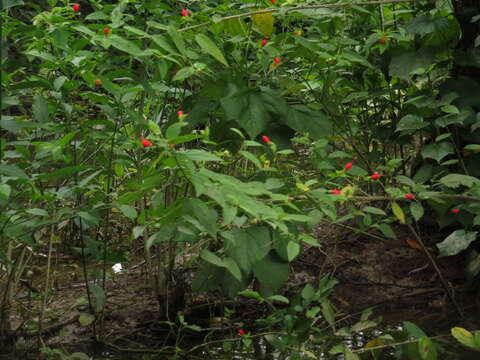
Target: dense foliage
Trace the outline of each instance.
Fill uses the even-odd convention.
[[[195,292],[218,292],[234,299],[239,293],[269,304],[271,311],[258,327],[281,329],[284,335],[266,339],[277,349],[286,350],[314,337],[328,336],[322,321],[335,333],[335,311],[328,297],[336,281],[326,276],[291,300],[279,292],[289,276],[290,266],[306,246],[320,246],[312,231],[319,222],[347,227],[379,239],[396,238],[396,224],[405,225],[419,248],[426,251],[418,224],[429,218],[448,233],[438,247],[440,257],[466,252],[468,281],[475,282],[480,272],[480,253],[474,248],[480,217],[480,86],[478,77],[480,36],[465,32],[465,22],[474,31],[480,22],[478,5],[465,3],[462,8],[448,0],[378,2],[371,5],[341,1],[332,5],[310,1],[195,1],[139,0],[39,1],[3,0],[2,5],[2,96],[0,128],[0,259],[0,336],[9,337],[9,307],[21,277],[36,251],[68,249],[83,258],[103,263],[103,271],[96,272],[85,264],[85,281],[101,277],[103,282],[87,287],[91,312],[84,325],[96,324],[95,335],[101,340],[108,269],[112,263],[130,259],[141,244],[153,293],[158,299],[162,316],[173,323],[182,310],[185,285],[179,268],[196,268],[191,288]],[[406,358],[437,359],[437,346],[410,322],[402,339],[383,335],[375,345],[386,344],[412,337],[420,341],[397,349]],[[468,347],[480,349],[479,337],[457,327],[453,335]],[[347,360],[360,358],[346,347],[337,345],[331,353],[344,353]],[[368,327],[367,313],[356,328]],[[246,333],[239,333],[248,347]],[[45,290],[52,280],[47,276]]]

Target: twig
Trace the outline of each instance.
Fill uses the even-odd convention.
[[[415,2],[419,0],[381,0],[379,1],[365,1],[361,2],[341,3],[337,3],[317,5],[311,5],[299,6],[285,9],[285,12],[289,12],[294,11],[310,9],[328,8],[353,6],[374,5],[392,4],[399,3],[406,3]],[[273,8],[268,8],[270,9],[265,9],[253,11],[235,15],[227,16],[215,21],[215,23],[221,22],[227,20],[261,14],[279,12],[281,9]],[[182,32],[206,26],[214,23],[213,21],[209,21],[203,23],[183,28],[177,31]]]
[[[458,313],[463,320],[464,317],[463,312],[453,296],[453,289],[449,285],[444,277],[442,273],[432,256],[425,246],[422,239],[412,226],[411,224],[407,223],[406,224],[420,245],[423,251],[432,265],[438,275],[443,286],[447,294],[447,295],[454,305]]]

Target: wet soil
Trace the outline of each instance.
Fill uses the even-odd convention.
[[[472,329],[480,327],[474,293],[467,291],[464,285],[462,256],[443,258],[435,258],[443,276],[447,281],[461,310],[466,316],[462,319],[446,294],[438,275],[422,251],[410,240],[405,229],[397,228],[398,240],[372,238],[333,228],[320,226],[316,232],[321,247],[307,247],[292,265],[292,272],[283,292],[288,296],[299,292],[308,283],[315,286],[323,275],[330,273],[338,280],[332,299],[338,313],[346,315],[346,324],[355,322],[355,315],[368,308],[374,307],[375,315],[382,316],[387,324],[393,324],[403,321],[412,321],[425,330],[429,336],[447,334],[452,326],[461,326]],[[179,334],[163,319],[158,316],[158,301],[154,297],[140,265],[136,266],[125,264],[122,274],[111,274],[107,284],[107,297],[103,327],[105,336],[103,340],[112,352],[126,352],[136,350],[147,352],[162,348],[169,351],[186,340],[192,346],[210,332],[220,337],[235,337],[239,324],[246,326],[262,315],[263,308],[251,299],[241,298],[234,304],[218,296],[198,296],[187,293],[185,316],[188,322],[198,327]],[[70,280],[62,279],[62,283],[49,299],[45,319],[43,345],[67,350],[88,352],[93,341],[91,325],[82,326],[84,314],[88,312],[85,287],[71,286],[78,281],[77,276],[69,276]],[[17,352],[37,346],[37,337],[32,319],[39,318],[36,309],[40,309],[40,297],[30,296],[14,302],[12,322],[14,328],[24,327],[15,336]],[[435,243],[439,241],[439,237],[425,235],[423,239],[432,255],[436,254]],[[235,310],[227,321],[220,310],[225,305]],[[78,270],[73,260],[63,260],[63,265]],[[13,359],[4,353],[3,358]],[[192,274],[186,271],[187,279]]]

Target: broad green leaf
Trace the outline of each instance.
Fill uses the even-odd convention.
[[[34,119],[39,122],[44,123],[44,122],[48,122],[49,118],[49,115],[48,104],[44,97],[39,94],[37,94],[34,98],[33,109],[32,107]]]
[[[300,253],[301,247],[297,242],[293,241],[289,241],[287,245],[287,251],[288,261],[290,262],[294,260],[298,255]]]
[[[448,25],[448,21],[447,17],[443,17],[432,18],[426,15],[418,15],[405,27],[407,31],[413,34],[417,34],[422,36],[428,34],[436,32],[442,32]]]
[[[49,215],[47,211],[43,209],[35,208],[30,209],[26,210],[27,213],[38,216],[44,216],[44,217]]]
[[[225,239],[225,251],[226,255],[234,259],[236,262],[247,274],[251,272],[252,266],[266,256],[269,252],[271,248],[271,242],[269,230],[268,228],[261,226],[255,226],[244,230],[236,229],[222,233],[222,235]]]
[[[24,5],[24,1],[20,0],[1,0],[0,5],[0,11],[2,11],[14,6],[23,5]]]
[[[465,150],[480,151],[480,145],[478,144],[469,144],[464,147]]]
[[[399,55],[393,56],[390,64],[389,71],[390,75],[398,77],[405,80],[410,80],[410,74],[419,70],[423,71],[429,67],[434,61],[435,55],[435,51],[429,48],[422,48],[418,51],[404,52],[400,52]]]
[[[332,124],[329,118],[319,111],[314,111],[303,105],[296,106],[292,106],[288,108],[288,113],[283,117],[279,119],[291,128],[300,133],[308,133],[313,139],[318,140],[330,136],[332,132]]]
[[[439,180],[440,183],[450,188],[456,188],[460,186],[472,187],[474,185],[479,185],[480,181],[478,178],[466,175],[460,174],[450,174],[443,177]]]
[[[59,179],[72,175],[81,171],[84,170],[88,169],[89,167],[85,165],[79,165],[77,166],[70,166],[48,173],[42,174],[41,177],[43,179]]]
[[[253,271],[260,284],[261,292],[263,296],[270,296],[276,293],[284,284],[288,280],[289,272],[289,263],[281,260],[271,251],[268,255],[253,265]]]
[[[389,225],[385,223],[380,223],[382,224],[378,224],[378,228],[385,236],[389,238],[395,239],[397,238],[396,235],[390,226],[391,225]]]
[[[79,322],[81,326],[87,326],[91,324],[95,321],[95,317],[91,314],[84,312],[82,312],[79,317]]]
[[[233,19],[229,19],[225,21],[224,22],[224,28],[226,32],[233,36],[244,36],[244,37],[248,35],[247,27],[244,20],[241,18],[235,18]]]
[[[452,233],[444,240],[441,243],[437,244],[439,251],[439,256],[451,256],[456,255],[462,251],[468,248],[471,243],[476,240],[477,236],[477,232],[467,232],[464,230],[457,230]]]
[[[478,346],[475,342],[474,335],[470,332],[463,328],[459,327],[455,327],[451,329],[451,333],[454,338],[458,341],[465,346],[472,348],[478,351],[480,351],[480,346]]]
[[[225,267],[224,262],[222,259],[210,251],[206,249],[205,249],[200,253],[200,257],[207,262],[214,265],[221,267]]]
[[[260,161],[255,155],[250,152],[246,151],[240,151],[240,154],[248,160],[250,160],[257,168],[261,169],[262,167],[262,165]]]
[[[172,81],[182,81],[194,75],[196,72],[195,68],[191,67],[184,67],[177,72],[173,78]]]
[[[185,45],[185,42],[183,38],[182,34],[175,29],[171,27],[168,28],[168,33],[170,37],[174,43],[177,48],[183,56],[187,56]]]
[[[410,211],[413,217],[416,221],[420,220],[423,217],[424,213],[424,209],[420,202],[412,202],[410,205]]]
[[[108,43],[109,43],[114,47],[121,51],[125,52],[133,56],[137,56],[141,54],[141,50],[138,45],[134,42],[123,38],[117,35],[110,35],[108,38]]]
[[[166,138],[170,140],[179,136],[182,128],[188,124],[185,122],[176,122],[168,127],[165,134]]]
[[[106,301],[106,296],[104,291],[103,288],[98,285],[89,285],[89,289],[92,294],[94,295],[95,303],[95,311],[98,313],[102,311],[105,305]]]
[[[132,220],[137,218],[138,215],[136,210],[134,207],[127,205],[121,205],[119,208],[123,215]]]
[[[279,295],[273,295],[268,297],[265,299],[271,302],[275,301],[278,302],[283,302],[281,303],[289,304],[289,299],[283,296]]]
[[[422,117],[416,115],[410,114],[409,114],[405,116],[398,122],[397,127],[395,131],[398,131],[411,132],[419,130],[428,126],[429,125],[425,122],[424,122]]]
[[[422,360],[437,360],[437,350],[435,344],[427,337],[423,337],[418,341],[417,346],[418,351]]]
[[[207,151],[203,150],[193,149],[183,151],[178,153],[183,155],[189,159],[193,161],[223,161],[221,158]]]
[[[233,259],[229,257],[225,257],[223,260],[224,266],[237,280],[241,281],[242,277],[240,269],[237,264]]]
[[[326,320],[333,330],[335,333],[335,314],[330,302],[328,299],[324,299],[321,303],[322,307],[322,313]]]
[[[177,54],[177,52],[175,49],[164,35],[157,35],[159,34],[151,36],[151,38],[155,43],[156,44],[168,53],[171,54]]]
[[[439,162],[445,157],[449,155],[454,153],[454,146],[449,142],[441,142],[439,143],[435,143],[427,145],[426,147],[422,149],[421,153],[424,159],[429,158],[433,159]]]
[[[381,209],[375,207],[365,206],[362,210],[365,212],[377,215],[382,215],[386,216],[386,212]]]
[[[2,198],[7,201],[10,196],[11,192],[11,187],[7,184],[0,184],[0,198]]]
[[[260,31],[265,37],[271,37],[269,36],[273,33],[274,27],[274,18],[272,14],[270,13],[267,13],[263,14],[257,14],[252,16],[252,21],[253,23]]]
[[[227,66],[229,66],[222,52],[210,38],[203,34],[197,34],[195,38],[196,41],[203,51],[210,55],[223,64]]]
[[[396,202],[392,202],[391,206],[392,208],[393,213],[398,220],[403,224],[405,224],[405,215],[401,207]]]
[[[22,169],[15,165],[11,164],[0,164],[0,174],[16,178],[27,179],[28,179],[28,176]]]
[[[302,298],[309,301],[313,300],[314,297],[316,293],[315,290],[311,284],[307,284],[303,289],[301,292],[301,294]]]

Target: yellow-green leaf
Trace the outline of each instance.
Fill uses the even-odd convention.
[[[264,14],[260,14],[252,15],[252,20],[254,24],[260,31],[264,36],[268,37],[273,33],[274,27],[274,18],[272,14],[270,13],[266,13]]]
[[[246,25],[243,19],[239,18],[233,18],[235,19],[230,19],[225,21],[224,26],[225,31],[231,35],[234,36],[247,36],[247,33],[248,34]]]
[[[396,202],[392,202],[391,206],[392,208],[393,213],[398,220],[402,223],[405,224],[405,215],[401,207]]]

